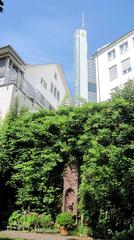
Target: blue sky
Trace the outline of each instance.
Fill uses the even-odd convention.
[[[45,63],[58,63],[62,64],[71,92],[73,92],[73,51],[74,39],[73,41],[74,30],[81,27],[81,16],[83,11],[85,13],[86,23],[86,27],[88,34],[88,42],[89,56],[95,52],[100,47],[110,42],[128,32],[134,28],[134,0],[60,0],[4,0],[5,4],[5,10],[3,14],[0,14],[0,47],[9,44],[13,46],[26,63],[36,64]]]

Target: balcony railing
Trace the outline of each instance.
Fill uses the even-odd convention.
[[[10,70],[5,73],[0,67],[0,86],[7,86],[13,84],[17,87],[16,88],[20,90],[25,95],[34,103],[38,104],[41,107],[49,109],[50,105],[45,98],[41,93],[39,90],[35,90],[35,89],[25,78],[21,76],[21,74],[14,72],[16,71]]]
[[[4,67],[0,67],[0,80],[5,74],[5,65]]]

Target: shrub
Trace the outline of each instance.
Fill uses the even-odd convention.
[[[39,223],[39,215],[37,213],[33,212],[31,213],[29,213],[26,217],[26,224],[28,229],[31,230],[29,229],[34,229],[38,227]]]
[[[18,211],[14,211],[9,218],[8,223],[8,228],[11,230],[17,230],[21,229],[22,224],[23,220],[23,218],[22,214]]]
[[[119,233],[118,231],[112,239],[113,240],[133,240],[134,238],[134,231],[123,231]]]
[[[47,214],[41,214],[39,217],[40,227],[43,228],[50,228],[52,225],[52,218],[50,214],[45,215]]]
[[[24,213],[19,212],[21,211],[16,211],[14,212],[13,212],[8,221],[8,229],[13,230],[23,230],[21,229],[30,230],[37,230],[44,232],[49,232],[56,231],[56,229],[52,229],[52,218],[50,214],[46,214],[44,213],[40,215],[34,212],[30,212],[24,215]]]
[[[59,213],[61,214],[57,215],[56,219],[56,223],[57,227],[59,227],[63,226],[67,228],[68,229],[70,229],[73,225],[74,222],[72,214],[69,212],[65,212],[63,213]]]
[[[76,228],[75,233],[77,236],[92,236],[92,231],[90,227],[82,225],[83,224],[78,224]]]

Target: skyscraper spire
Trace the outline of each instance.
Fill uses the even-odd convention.
[[[83,11],[82,16],[82,29],[86,28],[85,27],[85,15]]]

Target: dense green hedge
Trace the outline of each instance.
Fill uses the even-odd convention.
[[[132,80],[123,90],[115,93],[112,99],[106,102],[97,104],[86,104],[81,107],[62,107],[56,111],[48,111],[44,110],[34,113],[30,113],[23,109],[18,116],[15,107],[0,127],[0,223],[6,221],[13,210],[29,211],[50,214],[54,220],[60,211],[62,202],[63,182],[63,170],[66,164],[73,161],[77,161],[80,169],[79,204],[78,208],[79,215],[83,215],[84,220],[84,224],[90,228],[93,236],[105,238],[110,238],[118,232],[128,231],[133,221],[134,194],[133,190],[134,174],[133,168],[134,136],[134,84]]]

